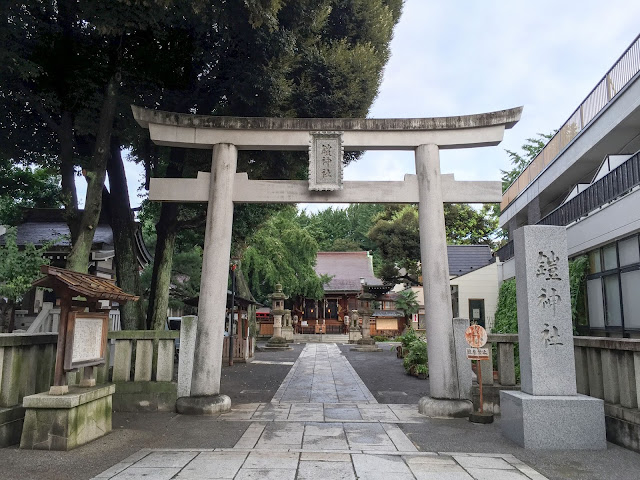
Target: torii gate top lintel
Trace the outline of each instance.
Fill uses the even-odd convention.
[[[151,138],[156,144],[189,148],[210,148],[217,143],[232,143],[240,150],[307,150],[309,145],[309,131],[343,131],[343,145],[345,150],[411,150],[422,144],[436,144],[442,149],[497,145],[502,139],[504,130],[511,128],[519,121],[523,107],[470,115],[423,118],[393,118],[389,119],[365,118],[288,118],[266,117],[230,117],[186,114],[148,109],[132,105],[132,112],[139,125],[149,129]]]

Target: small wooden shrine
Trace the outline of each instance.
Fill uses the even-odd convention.
[[[106,356],[108,324],[109,319],[108,312],[100,309],[100,301],[116,301],[121,304],[130,301],[137,301],[140,297],[124,292],[111,280],[47,265],[43,265],[40,270],[46,276],[34,282],[33,286],[49,288],[53,289],[60,302],[60,312],[54,380],[49,395],[62,395],[69,392],[65,373],[84,366],[84,374],[80,384],[81,388],[95,386],[94,366],[104,364]]]

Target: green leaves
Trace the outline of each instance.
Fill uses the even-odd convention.
[[[419,312],[419,305],[416,299],[417,295],[415,291],[408,289],[398,293],[395,303],[397,309],[403,311],[405,318]]]
[[[498,304],[495,315],[495,323],[492,333],[518,333],[517,312],[516,283],[515,278],[503,281],[500,287],[498,298]]]
[[[38,249],[32,244],[27,245],[24,250],[20,250],[16,243],[16,228],[9,228],[4,236],[5,241],[5,245],[0,246],[0,297],[5,297],[9,299],[10,303],[14,303],[20,300],[24,294],[30,289],[32,282],[36,280],[40,275],[40,265],[49,263],[48,259],[43,257],[43,253],[47,246]]]
[[[548,140],[552,138],[557,130],[547,134],[538,133],[536,137],[528,138],[521,148],[524,152],[520,153],[509,150],[506,150],[513,168],[510,170],[501,170],[502,178],[502,189],[504,193],[509,187],[536,156],[542,151]]]
[[[324,294],[322,281],[315,272],[314,267],[318,248],[318,244],[310,234],[296,222],[296,210],[292,207],[288,207],[266,221],[263,226],[248,239],[248,247],[244,253],[242,261],[242,270],[245,274],[251,291],[259,301],[265,301],[268,295],[274,291],[276,283],[281,283],[286,294],[290,296],[303,296],[307,298],[320,299]]]

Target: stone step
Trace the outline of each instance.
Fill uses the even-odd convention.
[[[329,343],[348,343],[349,339],[349,334],[294,334],[294,341],[310,342]]]

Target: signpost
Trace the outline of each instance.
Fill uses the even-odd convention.
[[[487,424],[493,422],[493,414],[483,412],[483,392],[481,360],[488,360],[491,353],[488,348],[484,348],[487,342],[487,334],[485,329],[481,325],[473,324],[468,327],[465,332],[465,338],[470,347],[466,349],[467,358],[476,361],[476,367],[479,390],[479,412],[473,412],[469,418],[471,422]]]

